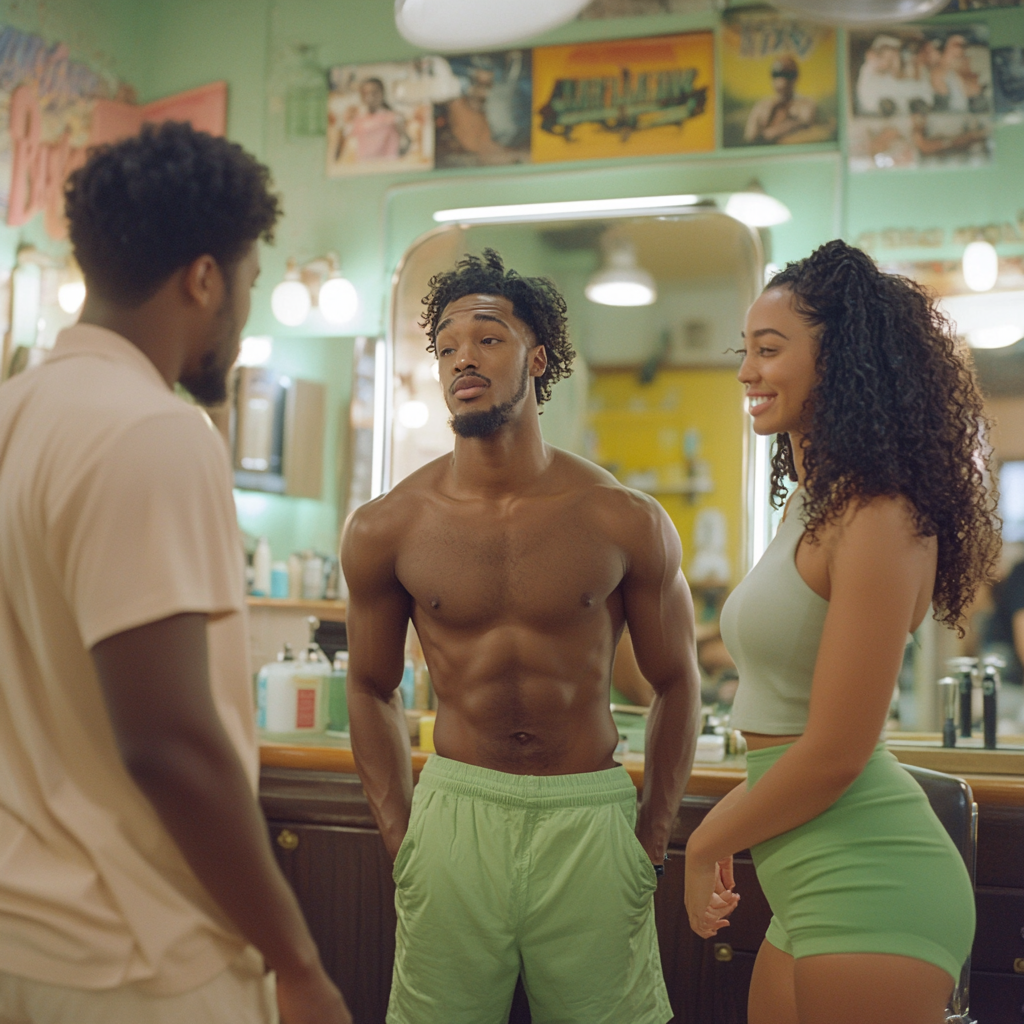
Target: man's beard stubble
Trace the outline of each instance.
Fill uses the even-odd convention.
[[[524,360],[520,384],[512,398],[489,409],[454,414],[449,421],[449,425],[456,435],[463,438],[478,438],[489,437],[508,422],[516,405],[526,396],[530,380],[526,361]]]
[[[231,314],[230,295],[226,293],[216,316],[214,327],[217,341],[213,349],[203,356],[198,371],[193,374],[181,377],[179,382],[201,406],[211,407],[222,405],[227,399],[227,380],[232,365],[223,365],[224,356],[228,350],[228,346],[239,333]]]

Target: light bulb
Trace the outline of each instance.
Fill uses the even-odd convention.
[[[791,220],[791,212],[785,205],[773,197],[762,192],[751,191],[733,193],[726,202],[725,213],[751,227],[757,228],[774,226]]]
[[[397,417],[400,424],[404,427],[410,429],[419,429],[426,425],[429,419],[429,408],[425,403],[415,400],[410,400],[401,404],[397,411]]]
[[[307,288],[300,280],[290,280],[286,279],[278,284],[272,292],[271,303],[273,314],[278,321],[287,326],[298,326],[304,322],[311,309],[311,299]]]
[[[345,278],[339,276],[328,278],[320,288],[318,303],[322,314],[329,323],[338,325],[348,323],[356,316],[359,304],[358,294],[353,284]]]
[[[261,366],[268,362],[272,354],[272,338],[268,336],[249,336],[242,339],[239,355],[237,361],[239,365],[248,367]]]
[[[614,306],[641,306],[653,304],[656,299],[656,289],[648,282],[620,279],[592,279],[585,288],[586,298],[598,304]]]
[[[84,302],[86,295],[86,287],[83,281],[68,281],[58,287],[58,304],[63,311],[68,314],[74,314],[80,309]]]
[[[973,241],[966,246],[962,258],[962,269],[965,282],[972,291],[979,292],[990,291],[997,282],[999,270],[999,262],[998,255],[993,245],[985,241]]]
[[[967,339],[970,346],[979,349],[993,349],[1004,348],[1014,344],[1024,336],[1024,325],[1018,324],[1002,324],[1000,325],[976,328],[968,332]]]

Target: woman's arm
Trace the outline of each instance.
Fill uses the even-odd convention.
[[[916,537],[909,509],[901,499],[877,498],[862,507],[849,510],[826,541],[830,602],[816,663],[806,731],[749,792],[741,793],[717,814],[709,815],[691,836],[687,849],[687,909],[698,933],[701,915],[710,902],[716,864],[729,856],[806,823],[830,807],[861,773],[882,732],[908,633],[920,612],[921,594],[930,594],[935,568],[935,541]]]

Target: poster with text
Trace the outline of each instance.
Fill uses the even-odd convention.
[[[933,23],[921,26],[897,26],[871,31],[860,30],[848,32],[851,112],[849,123],[849,162],[852,171],[940,166],[976,166],[992,161],[993,80],[987,28],[984,24],[958,24],[947,27]]]
[[[530,161],[530,142],[532,75],[531,50],[513,50],[505,52],[452,56],[446,59],[452,82],[451,97],[434,105],[435,139],[435,164],[437,168],[505,165]]]
[[[837,101],[836,38],[835,29],[786,17],[772,11],[729,11],[723,20],[721,61],[724,147],[834,142],[837,137],[838,108]]]
[[[458,87],[445,60],[437,57],[426,57],[413,61],[338,66],[329,71],[327,147],[327,174],[332,177],[362,174],[430,170],[434,163],[434,137],[433,108],[435,100],[445,100],[454,95]]]
[[[714,147],[714,34],[702,32],[668,36],[540,48],[534,49],[532,155],[535,162],[643,156],[711,151]]]

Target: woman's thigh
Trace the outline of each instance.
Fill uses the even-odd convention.
[[[793,962],[792,973],[794,985],[796,1014],[793,1019],[801,1024],[861,1024],[869,1020],[874,1024],[944,1024],[945,1010],[953,988],[953,980],[948,973],[935,965],[915,958],[885,954],[849,954],[827,954],[805,957]],[[775,1024],[775,1018],[766,1017],[765,1024]],[[750,1017],[750,1024],[760,1024],[760,1019]]]
[[[794,960],[792,956],[783,952],[766,940],[761,945],[755,961],[748,998],[748,1024],[798,1024],[797,1009],[794,986]]]

